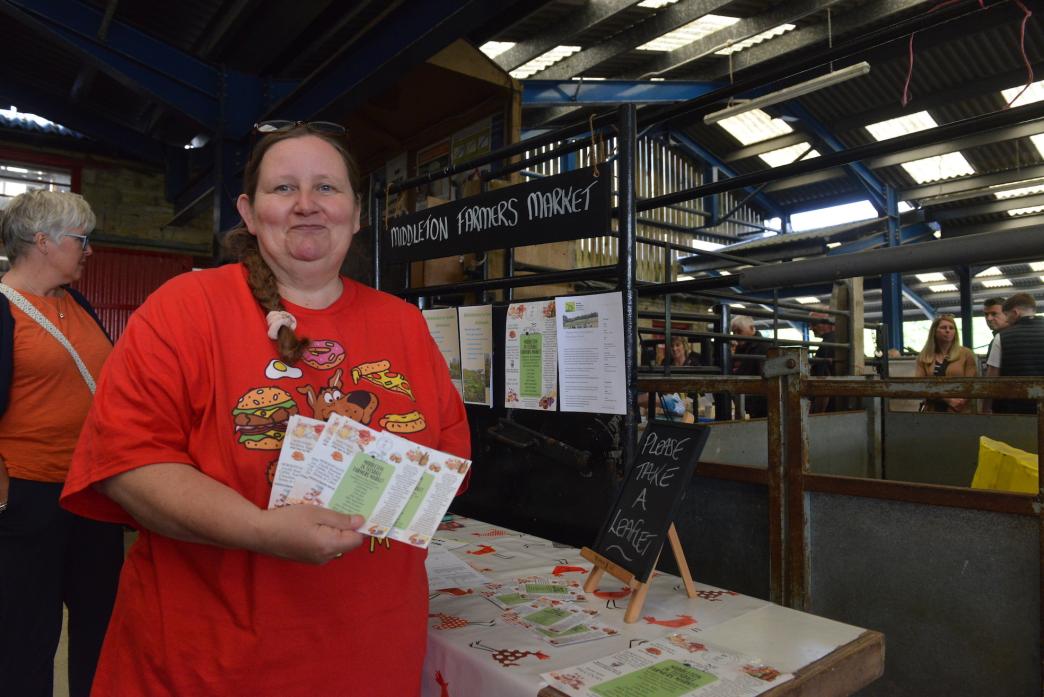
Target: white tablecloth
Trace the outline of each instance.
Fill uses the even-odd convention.
[[[697,583],[698,598],[689,599],[678,576],[655,573],[638,623],[626,624],[622,621],[630,590],[607,574],[585,604],[600,611],[597,619],[621,631],[618,636],[566,647],[553,647],[528,630],[499,620],[502,610],[473,589],[432,590],[430,597],[428,646],[422,684],[424,697],[534,697],[544,685],[540,674],[590,661],[632,647],[643,640],[658,639],[678,630],[697,631],[701,641],[751,656],[790,674],[862,635],[863,629],[789,609],[755,598]],[[592,565],[581,558],[577,549],[459,516],[441,527],[438,537],[454,544],[467,543],[453,552],[492,581],[511,582],[523,576],[544,576],[584,583]]]

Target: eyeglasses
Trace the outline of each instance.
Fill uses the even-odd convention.
[[[82,250],[85,251],[89,244],[89,236],[85,234],[64,233],[64,236],[77,238],[81,240]]]
[[[253,128],[254,132],[264,135],[288,131],[302,126],[313,133],[338,137],[346,137],[347,131],[345,127],[336,123],[324,121],[269,120],[255,123]]]

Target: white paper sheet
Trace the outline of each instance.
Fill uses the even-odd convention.
[[[624,363],[622,296],[620,292],[555,298],[561,401],[561,410],[565,412],[586,412],[626,414],[626,379]]]
[[[463,384],[463,402],[492,406],[492,305],[460,307],[458,311],[460,334],[460,343]]]
[[[452,382],[457,391],[463,396],[463,389],[457,308],[443,308],[422,311],[430,332],[447,364]]]

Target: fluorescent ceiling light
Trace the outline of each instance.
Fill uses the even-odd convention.
[[[802,142],[794,145],[761,154],[759,158],[772,167],[777,167],[789,164],[798,159],[807,160],[817,157],[820,155],[814,148],[810,150],[808,142]]]
[[[716,55],[727,55],[741,51],[795,29],[796,25],[785,23],[751,37],[730,45],[725,48],[715,52]]]
[[[745,305],[741,303],[730,303],[729,306],[732,307],[743,309],[745,309]]]
[[[608,78],[603,77],[581,76],[575,76],[570,79],[576,81],[598,81],[605,80]]]
[[[940,284],[929,286],[928,287],[933,293],[946,292],[953,292],[958,290],[957,285],[948,283],[946,284]]]
[[[837,248],[837,247],[841,246],[841,242],[830,242],[825,245],[829,249]]]
[[[492,59],[505,52],[516,45],[515,42],[510,42],[488,41],[478,49]]]
[[[998,276],[1002,275],[1001,270],[996,266],[992,266],[974,275],[977,277],[987,277]]]
[[[1044,261],[1039,261],[1037,262],[1033,262],[1029,264],[1032,271],[1044,271]]]
[[[1009,216],[1014,217],[1039,213],[1044,211],[1044,206],[1032,206],[1030,207],[1022,207],[1008,210],[1007,212]]]
[[[1023,92],[1025,85],[1021,85],[1000,91],[1006,104],[1010,101],[1021,92],[1023,93],[1011,104],[1012,107],[1020,106],[1038,101],[1044,99],[1044,81],[1038,81],[1030,84],[1030,86]]]
[[[658,9],[667,5],[677,2],[679,0],[643,0],[636,5],[642,7],[654,9]]]
[[[992,279],[983,281],[983,286],[989,288],[1011,287],[1013,285],[1011,281],[1007,279]]]
[[[920,184],[974,174],[976,172],[960,152],[955,152],[943,155],[930,157],[905,163],[901,165],[914,180]]]
[[[814,304],[820,302],[819,298],[810,296],[801,296],[793,299],[797,302],[803,304]]]
[[[930,273],[915,274],[919,281],[923,283],[942,282],[948,281],[946,277],[942,272],[928,272]]]
[[[740,18],[711,14],[707,14],[698,19],[637,47],[639,50],[654,51],[671,51],[696,41],[721,29],[740,21]]]
[[[743,145],[750,145],[793,132],[792,127],[781,119],[772,117],[761,109],[753,109],[742,114],[721,120],[718,124]]]
[[[777,90],[704,116],[704,123],[712,124],[752,109],[778,104],[854,78],[865,75],[870,72],[870,64],[865,61]]]
[[[535,58],[509,73],[513,77],[517,79],[525,79],[532,75],[540,72],[569,56],[580,51],[581,46],[557,46]]]

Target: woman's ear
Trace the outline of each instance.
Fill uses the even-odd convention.
[[[236,206],[244,224],[250,233],[256,235],[255,229],[255,224],[252,206],[250,199],[246,194],[240,194],[236,202]]]

